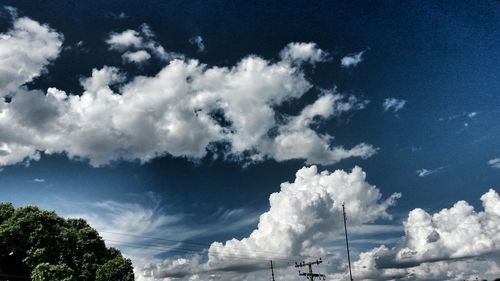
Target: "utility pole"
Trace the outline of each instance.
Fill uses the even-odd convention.
[[[271,259],[270,263],[271,267],[272,281],[275,281],[274,270],[273,266],[273,262]]]
[[[308,272],[301,272],[299,269],[299,275],[302,276],[306,276],[308,280],[313,281],[314,281],[314,278],[318,278],[321,280],[325,280],[325,275],[323,274],[313,273],[312,269],[312,265],[318,265],[323,262],[322,261],[321,258],[320,259],[312,262],[305,262],[295,263],[295,267],[299,268],[300,267],[308,267]]]
[[[347,249],[348,265],[349,269],[350,281],[353,281],[351,267],[350,254],[349,247],[347,230],[346,223],[347,220],[346,215],[345,208],[345,204],[343,203],[342,205],[343,217],[345,233],[346,245]]]

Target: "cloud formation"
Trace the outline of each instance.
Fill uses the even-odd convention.
[[[394,113],[395,113],[403,109],[407,102],[406,100],[402,99],[390,98],[386,98],[382,104],[383,110],[386,111],[391,111]]]
[[[311,43],[290,43],[280,52],[280,56],[283,61],[289,61],[297,63],[301,63],[306,62],[313,64],[320,62],[324,62],[324,61],[328,60],[328,53],[318,48],[315,43],[309,42]]]
[[[401,196],[397,192],[383,201],[380,190],[366,182],[366,176],[360,167],[356,167],[350,172],[338,170],[332,173],[327,171],[319,172],[316,166],[301,168],[296,174],[295,181],[291,183],[287,182],[283,183],[280,191],[272,194],[269,199],[270,206],[268,211],[261,215],[256,229],[247,238],[229,240],[224,243],[215,242],[208,249],[206,262],[202,264],[198,256],[192,259],[168,259],[161,263],[148,267],[153,271],[148,275],[162,278],[187,276],[204,272],[225,271],[247,272],[267,268],[267,262],[262,262],[270,259],[281,260],[285,257],[307,256],[313,253],[321,253],[327,255],[333,255],[326,250],[316,245],[328,236],[339,235],[343,232],[342,205],[344,201],[349,212],[350,224],[356,226],[375,221],[380,218],[391,218],[386,209],[394,203]]]
[[[365,50],[363,51],[346,56],[344,56],[341,60],[341,66],[345,68],[351,68],[355,67],[360,63],[363,61],[363,56],[366,51]]]
[[[444,165],[443,167],[439,167],[435,169],[426,169],[424,168],[416,170],[417,175],[420,177],[425,177],[436,173],[445,168]]]
[[[500,169],[500,158],[496,158],[489,160],[487,163],[490,167]]]
[[[59,55],[63,40],[63,36],[50,28],[26,17],[14,19],[12,28],[5,33],[0,34],[0,98],[10,95],[15,95],[21,85],[30,81],[41,74],[49,63]]]
[[[116,32],[110,33],[109,37],[106,40],[110,50],[114,50],[122,53],[122,58],[124,62],[130,62],[139,64],[148,60],[152,55],[160,59],[167,61],[178,58],[183,58],[182,55],[172,52],[167,52],[155,39],[155,34],[147,24],[142,24],[139,30],[131,30],[131,29],[120,32]]]
[[[123,59],[127,62],[132,62],[138,64],[140,64],[150,59],[152,57],[151,56],[147,51],[143,50],[138,50],[140,51],[129,52],[125,52],[122,56]]]
[[[54,209],[63,216],[67,218],[83,218],[100,233],[107,245],[119,248],[125,256],[132,259],[138,280],[148,280],[141,278],[153,272],[157,275],[156,269],[161,270],[168,266],[168,261],[164,261],[157,256],[181,252],[196,253],[202,253],[209,245],[188,242],[210,235],[230,233],[245,228],[256,223],[258,215],[254,210],[244,209],[221,209],[211,214],[206,215],[204,223],[194,223],[191,219],[194,214],[174,212],[168,209],[168,203],[154,193],[149,192],[145,194],[133,194],[132,200],[124,202],[111,200],[94,202],[71,201],[58,199],[51,200],[48,205],[43,204],[45,208],[50,210]],[[172,266],[180,266],[182,259],[178,259]],[[197,260],[201,258],[200,254],[195,256]]]
[[[364,142],[349,148],[333,144],[333,136],[327,133],[317,133],[316,128],[324,121],[350,111],[363,109],[368,101],[338,93],[333,90],[324,90],[315,102],[305,107],[296,115],[283,115],[277,108],[301,97],[313,87],[303,72],[303,64],[321,62],[327,55],[313,43],[290,43],[280,54],[281,60],[273,62],[251,54],[232,67],[209,66],[192,59],[173,59],[154,76],[139,76],[128,79],[118,68],[105,66],[100,69],[93,69],[90,77],[80,80],[84,91],[79,95],[68,94],[56,88],[49,88],[45,93],[39,90],[28,90],[21,85],[39,74],[50,61],[56,58],[62,43],[62,36],[49,28],[25,18],[15,20],[13,28],[1,36],[0,46],[9,54],[2,66],[0,84],[2,92],[14,92],[11,100],[0,101],[0,165],[11,165],[27,160],[38,160],[41,153],[64,153],[70,158],[87,159],[92,166],[99,166],[120,160],[146,162],[157,157],[168,155],[196,160],[204,157],[210,152],[234,161],[249,163],[270,159],[281,161],[303,159],[308,163],[331,164],[350,157],[368,158],[376,152],[376,148]],[[154,34],[146,24],[138,31],[129,30],[111,35],[107,41],[111,49],[121,51],[127,60],[142,62],[149,52],[172,58],[153,38]],[[33,46],[38,47],[31,56]],[[13,71],[20,68],[27,71]]]
[[[368,231],[372,233],[400,231],[398,226],[381,226],[366,224],[371,221],[389,216],[386,210],[400,196],[396,193],[382,202],[379,190],[365,182],[365,176],[361,169],[356,167],[350,173],[340,170],[330,173],[326,171],[319,173],[314,166],[297,171],[295,182],[282,184],[280,192],[270,195],[270,209],[261,215],[258,226],[247,238],[229,240],[224,243],[214,242],[207,251],[189,258],[170,258],[147,266],[140,280],[161,280],[166,277],[178,280],[260,280],[265,275],[269,258],[275,260],[282,269],[280,276],[283,280],[295,277],[295,271],[286,260],[299,260],[309,255],[328,257],[329,263],[321,268],[327,272],[327,278],[335,280],[348,280],[344,259],[323,246],[327,236],[342,235],[342,217],[340,211],[341,202],[345,201],[350,220],[351,234]],[[431,214],[419,208],[412,210],[403,224],[405,235],[398,239],[395,247],[382,245],[359,254],[359,259],[353,263],[354,280],[380,280],[404,278],[410,280],[434,280],[495,279],[500,275],[500,196],[496,191],[490,190],[481,197],[484,210],[477,213],[466,201],[459,201],[450,208]]]
[[[203,42],[203,38],[202,37],[198,35],[199,36],[195,36],[189,39],[189,43],[195,46],[196,46],[198,52],[200,52],[200,53],[205,51],[205,46]]]
[[[370,279],[412,277],[418,280],[426,279],[443,280],[457,280],[465,277],[477,276],[484,279],[486,274],[497,277],[500,272],[499,262],[493,257],[498,256],[500,249],[500,198],[498,193],[491,189],[481,197],[484,211],[476,212],[473,207],[464,201],[459,201],[450,208],[442,210],[434,214],[430,214],[421,209],[415,209],[410,212],[404,225],[406,234],[401,244],[393,248],[382,246],[360,254],[360,259],[354,263],[354,272],[356,272],[356,279]],[[487,260],[469,260],[482,256],[490,258]],[[478,272],[479,268],[488,268],[488,270]],[[477,269],[471,264],[477,264]],[[479,273],[482,275],[473,275]]]

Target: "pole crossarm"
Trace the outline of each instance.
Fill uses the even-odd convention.
[[[297,268],[306,267],[308,268],[308,272],[301,272],[299,269],[299,276],[306,276],[308,280],[313,281],[314,281],[315,278],[319,278],[320,279],[325,280],[326,276],[324,274],[314,273],[312,269],[312,266],[321,264],[323,262],[320,257],[320,259],[319,260],[308,262],[303,261],[299,263],[295,263],[295,267]]]

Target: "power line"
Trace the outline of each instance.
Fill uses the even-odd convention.
[[[197,250],[190,249],[196,251],[201,251],[209,247],[213,244],[207,244],[186,240],[180,240],[168,239],[157,237],[141,235],[120,232],[100,231],[101,233],[105,233],[121,235],[135,237],[144,238],[163,241],[177,243],[189,244],[194,245],[201,246],[205,248],[204,249],[195,249]],[[291,258],[312,258],[312,256],[304,255],[276,255],[276,251],[251,250],[243,249],[248,252],[259,253],[270,255],[274,257]],[[239,248],[233,245],[230,247],[236,250]],[[294,259],[289,261],[294,262]],[[106,241],[110,241],[108,238]]]
[[[200,254],[201,251],[197,249],[182,248],[173,246],[152,244],[132,242],[115,240],[106,240],[112,244],[121,245],[127,247],[150,249],[161,251],[167,251],[184,253],[189,254]],[[242,259],[258,261],[263,261],[267,262],[268,260],[267,258],[248,255],[237,254],[229,253],[222,253],[214,252],[209,255],[224,257],[228,257],[238,259]],[[295,256],[288,256],[289,259],[285,258],[275,258],[275,260],[290,263],[294,261],[292,258]]]
[[[0,273],[0,277],[16,278],[21,279],[30,279],[32,278],[28,276],[24,276],[16,275],[6,274]]]

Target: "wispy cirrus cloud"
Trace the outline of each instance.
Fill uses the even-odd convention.
[[[425,177],[436,173],[444,169],[445,167],[446,166],[442,166],[434,169],[426,169],[424,168],[416,170],[417,175],[420,177]]]
[[[169,202],[165,201],[156,194],[150,192],[145,194],[134,194],[129,200],[121,201],[109,200],[93,202],[79,201],[73,201],[61,198],[55,198],[48,203],[40,204],[45,208],[56,212],[66,218],[83,218],[102,236],[108,246],[116,247],[127,257],[132,259],[137,276],[142,276],[144,267],[148,269],[148,265],[162,262],[161,256],[177,255],[180,253],[197,255],[205,253],[210,245],[197,242],[208,236],[225,235],[251,227],[257,223],[259,214],[257,210],[244,208],[234,209],[220,209],[211,214],[207,214],[202,223],[193,221],[194,214],[174,212],[170,211]]]

